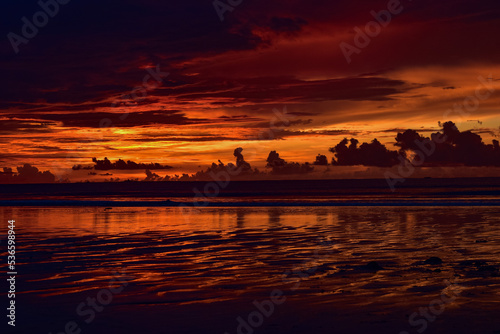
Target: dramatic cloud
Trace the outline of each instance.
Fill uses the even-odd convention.
[[[120,159],[115,162],[111,162],[106,156],[103,160],[98,160],[96,157],[91,160],[96,164],[92,167],[96,170],[135,170],[148,169],[159,170],[166,169],[170,169],[173,167],[166,165],[162,165],[158,163],[137,163],[133,161],[125,161]],[[73,170],[88,169],[80,165],[73,166]]]
[[[452,165],[461,166],[500,166],[500,148],[498,140],[493,140],[491,144],[485,144],[482,140],[481,136],[470,131],[460,132],[453,122],[444,122],[442,132],[433,133],[430,137],[421,136],[417,131],[410,129],[396,135],[396,146],[400,147],[400,152],[389,150],[376,139],[369,143],[364,143],[358,147],[359,141],[353,138],[348,141],[347,137],[334,147],[330,148],[330,152],[334,153],[335,157],[332,161],[332,165],[347,166],[362,165],[366,166],[389,167],[399,164],[406,159],[411,161],[418,159],[418,166],[426,167],[433,166],[448,166]],[[425,155],[424,157],[414,156],[418,152]]]
[[[273,149],[295,161],[308,161],[323,150],[323,142],[337,143],[344,137],[356,137],[363,155],[347,151],[337,163],[358,162],[385,166],[392,163],[393,135],[385,129],[413,128],[426,137],[437,122],[451,119],[463,133],[471,128],[466,119],[442,117],[446,111],[475,94],[479,76],[483,77],[490,95],[469,116],[484,122],[480,133],[486,142],[498,135],[500,92],[500,45],[497,41],[500,30],[500,8],[497,0],[402,1],[402,11],[355,53],[349,65],[339,45],[344,42],[356,46],[356,28],[364,30],[368,22],[376,20],[372,13],[387,9],[387,0],[291,1],[248,0],[225,14],[222,22],[211,1],[203,0],[182,1],[88,0],[61,5],[58,14],[15,50],[9,38],[0,39],[0,67],[4,78],[0,94],[0,162],[13,167],[28,161],[40,167],[83,164],[94,156],[131,160],[168,162],[185,168],[178,173],[190,172],[219,158],[230,159],[235,147],[255,150],[264,157]],[[23,34],[23,16],[31,20],[40,7],[37,1],[9,1],[3,5],[2,34]],[[471,135],[462,135],[454,145],[455,154],[470,155],[461,140],[474,141]],[[273,110],[285,107],[295,119],[273,121]],[[495,149],[474,145],[485,152],[478,161],[485,165]],[[262,169],[265,161],[246,156],[246,162]],[[448,162],[472,164],[472,160],[453,157]],[[388,146],[387,153],[379,144]],[[325,164],[323,158],[315,164]],[[273,135],[262,137],[263,132]]]
[[[288,162],[281,158],[280,158],[279,154],[275,151],[271,151],[268,156],[267,160],[267,167],[271,168],[271,175],[287,175],[300,174],[304,174],[312,172],[315,169],[307,162],[303,164],[295,162]]]
[[[236,180],[260,178],[266,175],[257,169],[252,169],[251,165],[247,162],[246,162],[242,153],[243,149],[240,147],[235,149],[233,154],[236,159],[236,165],[232,163],[225,164],[219,160],[218,164],[214,163],[208,168],[190,175],[185,173],[180,176],[178,175],[170,176],[168,175],[163,178],[155,174],[148,170],[146,170],[146,177],[145,181],[218,181],[227,182],[230,180]]]
[[[23,167],[17,167],[17,173],[13,172],[11,168],[5,167],[3,168],[3,172],[0,172],[0,184],[23,183],[51,183],[55,182],[55,176],[49,171],[39,171],[39,169],[26,163]]]
[[[49,128],[57,123],[49,122],[33,121],[27,120],[5,119],[0,119],[0,135],[5,135],[14,134],[19,132],[40,133],[51,133],[55,131]]]
[[[59,114],[55,113],[41,114],[34,113],[30,114],[32,118],[45,121],[61,122],[63,126],[70,127],[85,127],[100,128],[113,126],[114,127],[132,127],[156,124],[171,124],[180,125],[194,122],[188,119],[184,114],[178,111],[173,111],[163,110],[161,111],[135,112],[114,113],[98,112],[89,112],[69,113]],[[8,115],[12,117],[22,117],[23,115],[17,114],[15,115]],[[197,122],[203,122],[203,120],[197,120]]]
[[[246,172],[252,169],[249,163],[245,161],[245,160],[242,154],[243,148],[240,147],[234,150],[234,155],[236,158],[236,167],[243,172]]]
[[[412,152],[426,150],[431,153],[426,159],[426,165],[442,166],[454,164],[468,166],[500,166],[500,148],[498,140],[493,140],[491,144],[485,144],[480,135],[469,131],[460,132],[453,122],[444,122],[442,132],[433,134],[432,138],[440,138],[434,141],[430,138],[424,137],[413,130],[407,130],[403,133],[398,133],[396,138],[397,142],[397,146],[401,147],[401,151],[411,150]]]
[[[397,158],[399,154],[395,151],[390,151],[375,138],[371,143],[364,143],[358,147],[359,141],[353,138],[349,141],[346,139],[342,140],[339,144],[332,148],[330,148],[330,152],[334,153],[335,157],[332,161],[333,165],[347,166],[352,165],[376,166],[381,167],[389,167],[398,163]]]
[[[328,159],[326,155],[318,154],[313,164],[316,165],[324,166],[328,165]]]

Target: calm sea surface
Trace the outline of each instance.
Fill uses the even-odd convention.
[[[500,309],[500,207],[303,207],[285,208],[277,207],[180,209],[176,208],[26,207],[0,207],[0,215],[4,223],[0,254],[6,259],[5,233],[8,220],[16,219],[18,312],[16,333],[62,333],[67,323],[73,321],[83,333],[239,333],[251,333],[239,327],[238,317],[248,322],[248,316],[257,309],[254,303],[269,300],[273,291],[282,293],[282,303],[275,304],[269,317],[264,316],[261,325],[249,328],[256,333],[399,333],[403,331],[415,333],[424,326],[409,323],[408,316],[452,290],[456,296],[434,320],[427,320],[426,333],[499,333],[500,323],[495,319]],[[109,297],[109,293],[99,293],[102,289],[112,289],[112,301],[96,310],[93,318],[87,306],[76,309],[89,298]]]

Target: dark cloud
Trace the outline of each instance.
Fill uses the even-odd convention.
[[[240,147],[235,149],[233,155],[235,156],[236,160],[236,167],[244,173],[245,173],[251,170],[252,169],[250,164],[249,163],[245,161],[244,157],[242,154],[243,148]]]
[[[158,163],[138,163],[129,160],[127,161],[120,159],[112,163],[106,156],[103,160],[99,160],[96,158],[91,159],[94,163],[94,170],[101,170],[105,171],[110,170],[140,170],[144,169],[161,170],[174,168],[167,165],[162,165]],[[86,169],[82,166],[78,165],[73,166],[73,170]]]
[[[358,146],[359,141],[353,138],[348,141],[347,137],[329,151],[336,155],[332,161],[333,165],[347,166],[362,165],[366,166],[389,167],[405,162],[405,159],[420,166],[428,167],[445,166],[500,166],[500,150],[499,141],[493,139],[492,144],[485,144],[480,135],[469,131],[460,132],[452,121],[443,124],[442,132],[433,133],[430,137],[426,137],[411,129],[398,133],[396,137],[396,146],[400,147],[399,151],[389,150],[376,139],[369,143],[364,143]]]
[[[25,165],[17,168],[17,173],[10,168],[6,167],[3,168],[3,172],[0,172],[0,183],[4,184],[19,183],[51,183],[55,182],[55,176],[49,171],[39,171],[39,169],[29,164],[23,164]]]
[[[242,140],[280,140],[288,138],[308,136],[330,136],[351,135],[355,135],[359,134],[359,131],[341,130],[308,130],[304,131],[300,130],[276,129],[278,130],[272,130],[272,135],[262,134],[253,135],[242,138]]]
[[[30,149],[42,150],[51,151],[60,151],[61,149],[61,147],[45,145],[30,145]]]
[[[135,135],[115,136],[115,140],[132,142],[165,141],[199,142],[221,140],[257,140],[249,128],[269,128],[267,106],[290,103],[297,109],[289,113],[301,118],[274,132],[274,140],[309,135],[335,135],[356,136],[355,133],[306,130],[314,124],[320,129],[343,123],[409,117],[405,110],[396,110],[398,102],[443,101],[412,90],[425,87],[409,80],[428,82],[411,74],[402,79],[390,77],[409,69],[415,74],[419,68],[461,66],[466,70],[498,64],[499,44],[496,37],[500,32],[500,7],[497,1],[448,0],[438,1],[424,0],[404,2],[404,9],[348,67],[338,46],[341,39],[352,43],[355,26],[362,27],[373,18],[369,12],[387,8],[387,0],[319,0],[313,3],[305,0],[285,1],[248,0],[227,15],[224,23],[219,20],[211,1],[201,0],[183,1],[90,0],[70,2],[60,6],[58,14],[15,54],[7,38],[0,39],[0,68],[3,78],[0,91],[0,118],[0,133],[6,135],[49,134],[46,143],[37,143],[42,150],[55,143],[78,143],[76,138],[61,138],[72,132],[71,137],[87,132],[79,129],[106,126],[126,128],[173,126],[187,128],[185,134]],[[20,33],[23,16],[31,18],[41,7],[34,1],[9,1],[4,4],[0,26],[4,37],[10,32]],[[142,84],[147,70],[156,66],[171,75],[137,102],[123,97],[121,102],[133,103],[130,108],[111,108],[113,102]],[[461,80],[449,79],[431,83],[445,96],[463,88]],[[220,128],[236,127],[226,133],[216,132],[212,135],[189,134],[192,125]],[[68,158],[67,153],[43,154],[32,152],[33,159]],[[7,151],[11,156],[31,161],[29,154]],[[373,107],[365,101],[382,101],[380,109],[362,111]],[[467,145],[460,141],[449,144],[465,153]],[[477,140],[471,135],[460,135],[467,143]],[[367,144],[369,154],[380,146],[375,143]],[[88,140],[82,137],[82,142],[112,141],[108,139]],[[476,144],[474,148],[487,152],[492,150]],[[383,159],[375,160],[362,160],[367,163],[382,163]],[[425,110],[438,110],[435,103]]]
[[[310,173],[315,169],[308,163],[301,164],[294,162],[288,162],[280,158],[276,151],[271,151],[267,159],[267,164],[268,172],[264,172],[252,167],[249,163],[245,161],[243,154],[243,148],[239,147],[234,150],[233,154],[236,159],[236,164],[231,163],[225,164],[219,160],[218,163],[213,163],[208,169],[200,171],[191,175],[187,174],[161,177],[149,171],[146,171],[146,180],[153,181],[211,181],[215,180],[224,181],[223,179],[239,180],[246,179],[267,179],[283,175],[297,175]]]
[[[40,133],[50,133],[55,131],[49,128],[57,124],[53,122],[45,122],[29,120],[8,119],[0,120],[0,134],[4,135],[9,134],[13,134],[21,132]]]
[[[252,169],[251,165],[247,162],[246,162],[242,153],[243,148],[239,147],[234,150],[233,154],[236,159],[236,165],[232,163],[225,164],[218,159],[218,163],[214,163],[205,170],[199,171],[192,175],[184,174],[181,176],[177,175],[173,176],[168,175],[163,178],[147,173],[147,179],[153,177],[153,180],[158,181],[221,181],[226,182],[229,180],[237,180],[259,178],[265,177],[266,173],[261,172],[257,169]]]
[[[202,118],[189,118],[184,112],[177,110],[154,110],[141,112],[117,108],[115,112],[109,112],[47,113],[31,112],[28,116],[34,120],[13,121],[0,125],[0,134],[2,130],[13,132],[16,130],[27,130],[39,132],[53,132],[48,126],[60,125],[66,127],[82,127],[95,128],[118,127],[136,127],[152,125],[181,125],[204,124],[235,124],[243,122],[252,122],[259,121],[262,119],[243,115],[239,115],[232,117]],[[13,118],[17,118],[26,117],[25,114],[7,114],[6,116]]]
[[[233,88],[214,92],[200,91],[196,93],[186,94],[181,95],[179,91],[173,93],[178,94],[178,98],[182,100],[193,100],[205,98],[224,98],[242,102],[263,103],[277,101],[285,101],[304,102],[346,100],[365,101],[386,101],[392,99],[392,95],[408,91],[418,87],[409,85],[405,82],[400,80],[393,80],[380,77],[357,77],[327,80],[315,80],[308,81],[291,78],[277,77],[273,78],[242,79],[237,82],[230,83],[226,83]]]
[[[316,165],[320,165],[324,166],[328,165],[328,159],[326,155],[318,154],[313,164]]]
[[[185,116],[185,114],[179,111],[165,110],[155,110],[157,111],[112,113],[108,112],[90,112],[68,113],[50,113],[46,114],[38,113],[29,114],[35,119],[46,121],[60,122],[63,126],[70,127],[87,127],[91,128],[112,127],[132,127],[159,124],[170,124],[181,125],[194,123],[196,120],[191,120]],[[9,115],[12,117],[22,117],[22,115]],[[199,119],[195,122],[203,122],[207,120]]]
[[[216,136],[208,135],[198,136],[186,135],[184,136],[150,136],[152,137],[147,136],[136,138],[130,138],[126,140],[136,142],[159,142],[163,141],[184,142],[201,142],[224,141],[236,141],[247,140],[242,137],[238,138],[236,137]]]
[[[144,181],[161,181],[162,179],[159,175],[153,172],[152,172],[148,169],[147,168],[145,172],[146,174],[146,179],[145,177]]]
[[[279,154],[275,151],[271,151],[266,159],[267,163],[267,167],[271,169],[270,173],[273,175],[283,175],[304,174],[311,173],[314,169],[310,164],[306,162],[307,163],[302,164],[294,162],[288,162],[281,158],[280,158]]]
[[[408,130],[395,136],[397,141],[396,145],[400,147],[400,151],[404,152],[409,150],[414,152],[419,151],[425,153],[426,149],[433,153],[427,155],[424,163],[429,166],[463,165],[464,166],[500,166],[500,148],[498,140],[493,140],[491,144],[485,144],[482,140],[481,136],[471,131],[459,131],[453,122],[445,122],[443,126],[442,132],[435,133],[430,137],[425,137],[413,130]],[[431,138],[443,138],[437,142]]]
[[[52,140],[59,143],[71,144],[74,143],[83,143],[81,142],[90,143],[102,143],[109,142],[113,141],[113,139],[95,138],[93,138],[89,137],[84,139],[86,140],[82,140],[82,138],[53,138]]]
[[[408,130],[404,128],[389,128],[391,129],[377,130],[377,132],[389,133],[402,132]],[[422,132],[427,132],[438,131],[439,129],[438,127],[434,128],[425,128],[423,127],[418,130]]]
[[[334,153],[335,157],[332,161],[332,165],[349,166],[358,165],[388,167],[398,164],[398,155],[397,151],[390,151],[375,138],[371,143],[364,143],[358,147],[359,141],[353,138],[349,140],[346,138],[334,147],[330,148],[330,152]]]
[[[304,0],[290,2],[282,0],[271,3],[267,1],[254,1],[244,4],[228,15],[227,23],[220,23],[211,1],[197,0],[183,2],[121,1],[123,2],[90,0],[83,2],[73,2],[61,6],[59,13],[26,45],[21,45],[19,54],[15,55],[7,38],[1,39],[0,65],[11,82],[0,93],[0,100],[15,101],[35,100],[39,98],[55,101],[71,101],[75,103],[100,100],[109,95],[125,93],[141,82],[144,72],[141,68],[145,64],[162,64],[163,70],[171,70],[176,66],[192,59],[234,51],[258,49],[268,44],[255,30],[283,33],[298,33],[310,25],[323,27],[327,24],[335,28],[350,29],[357,25],[362,25],[372,19],[369,11],[387,8],[387,1],[317,1],[314,5]],[[405,4],[404,13],[397,17],[397,24],[411,24],[426,23],[434,33],[414,44],[415,37],[420,37],[418,31],[411,31],[408,40],[415,45],[410,48],[412,62],[419,57],[426,61],[446,62],[442,52],[455,56],[450,60],[475,60],[481,58],[493,61],[499,46],[490,39],[498,29],[499,9],[496,1],[449,0],[439,2],[422,0]],[[0,27],[5,35],[10,32],[20,33],[22,25],[21,16],[30,17],[40,9],[35,0],[5,3]],[[433,52],[424,52],[424,56],[413,51],[423,44],[430,51],[430,47],[439,46]],[[409,44],[396,38],[391,45],[399,45],[403,49]],[[461,33],[448,35],[446,25]],[[376,47],[377,52],[389,50],[382,44]],[[474,42],[470,48],[464,47],[469,42]],[[435,45],[436,40],[444,46]]]
[[[170,64],[201,55],[215,54],[231,50],[252,49],[258,42],[258,37],[245,36],[232,32],[218,20],[211,2],[196,0],[187,2],[150,2],[124,1],[120,2],[91,0],[83,2],[73,2],[61,6],[59,13],[26,45],[21,45],[19,54],[15,55],[7,38],[2,39],[0,47],[1,67],[12,82],[0,92],[0,99],[11,101],[45,98],[50,100],[79,102],[100,99],[111,94],[125,93],[142,81],[144,72],[140,67],[146,64],[162,64],[165,71]],[[21,33],[21,16],[30,17],[41,8],[34,2],[22,1],[6,4],[1,26],[4,36],[9,32]],[[46,98],[41,94],[44,90],[48,93]]]
[[[153,133],[144,134],[131,138],[127,138],[126,141],[137,142],[160,142],[164,141],[183,142],[201,142],[224,141],[256,141],[279,140],[295,137],[312,136],[324,136],[322,135],[334,136],[349,135],[354,136],[359,134],[359,131],[341,130],[317,130],[311,131],[291,130],[277,129],[272,131],[269,133],[260,131],[250,135],[243,133],[237,133],[233,136],[224,136],[208,134],[194,134],[187,132],[179,133],[175,135]],[[246,128],[253,129],[269,129],[269,123],[262,123],[258,127],[256,124],[245,126]],[[267,127],[263,125],[267,124]]]

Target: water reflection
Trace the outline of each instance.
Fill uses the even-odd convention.
[[[354,303],[356,296],[384,296],[394,303],[405,303],[414,286],[436,284],[453,276],[465,280],[494,279],[500,256],[500,221],[498,208],[324,208],[208,208],[204,209],[148,208],[3,208],[0,212],[3,221],[15,219],[20,246],[18,256],[25,281],[24,294],[45,297],[79,293],[106,283],[111,272],[124,269],[134,278],[128,291],[143,303],[199,303],[238,299],[239,294],[265,293],[269,289],[283,284],[281,276],[284,271],[302,266],[309,261],[320,246],[322,255],[314,264],[322,269],[315,272],[315,279],[303,284],[300,291],[294,292],[299,299],[312,294],[316,303],[331,302],[331,296],[349,289],[351,298],[344,303]],[[385,269],[374,273],[361,273],[356,270],[371,261],[376,261]],[[491,271],[466,267],[461,263],[479,259],[494,267]],[[443,259],[443,265],[434,269],[421,263],[432,255]],[[488,280],[492,299],[500,290]],[[381,283],[377,289],[362,288],[375,281]],[[319,246],[318,236],[332,243]],[[319,283],[322,294],[315,292]]]
[[[239,230],[240,229],[244,227],[246,210],[247,209],[239,208],[237,209],[236,210],[236,216],[237,214],[236,225]]]
[[[269,227],[274,228],[276,228],[280,223],[280,218],[283,213],[282,211],[283,209],[282,208],[278,208],[272,207],[273,208],[269,208],[268,215],[268,217]]]

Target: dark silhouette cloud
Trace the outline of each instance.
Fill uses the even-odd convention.
[[[413,130],[408,130],[396,136],[396,146],[400,146],[400,151],[403,155],[407,151],[424,151],[428,150],[433,152],[427,156],[425,161],[425,165],[430,166],[462,165],[467,166],[500,166],[500,149],[498,140],[493,140],[491,144],[485,144],[479,134],[468,131],[461,132],[453,122],[445,122],[442,126],[442,132],[433,133],[430,138],[421,135]],[[439,140],[434,139],[439,138]]]
[[[375,138],[371,143],[364,143],[358,147],[359,141],[353,138],[349,140],[346,138],[334,147],[328,150],[336,155],[332,160],[332,164],[341,166],[352,165],[363,165],[368,166],[389,167],[398,163],[398,155],[397,151],[390,151]]]
[[[313,171],[315,169],[307,162],[303,164],[293,162],[288,162],[281,158],[280,158],[279,154],[275,151],[271,151],[268,156],[267,160],[267,167],[271,169],[270,174],[275,175],[305,174]]]
[[[271,151],[268,156],[267,160],[267,166],[270,167],[281,167],[285,165],[286,163],[286,161],[284,159],[280,158],[279,153],[278,153],[275,151]]]
[[[157,174],[152,172],[148,169],[147,168],[145,172],[146,174],[146,179],[145,177],[144,181],[159,181],[163,179]]]
[[[257,168],[253,169],[251,165],[247,162],[246,162],[242,153],[244,148],[239,147],[234,150],[233,154],[236,159],[236,165],[232,163],[225,164],[218,159],[218,164],[214,163],[205,171],[198,172],[191,177],[196,180],[217,179],[217,175],[222,175],[222,173],[226,173],[231,176],[231,178],[239,179],[251,176],[263,175]]]
[[[226,182],[230,180],[238,180],[266,175],[256,168],[254,170],[249,163],[245,161],[242,154],[243,148],[239,147],[234,150],[234,155],[236,159],[236,165],[232,163],[225,164],[219,160],[218,163],[212,163],[212,165],[205,170],[199,171],[194,174],[186,174],[170,176],[168,175],[162,178],[156,174],[152,173],[148,170],[146,170],[146,177],[145,181],[211,181]]]
[[[2,172],[0,172],[0,183],[4,184],[17,183],[51,183],[55,182],[55,176],[49,171],[39,171],[39,169],[29,164],[25,164],[21,167],[17,167],[17,173],[13,172],[12,168],[4,167]]]
[[[91,159],[95,164],[93,168],[96,170],[105,170],[103,171],[112,170],[139,170],[144,169],[159,170],[170,169],[174,167],[166,165],[162,165],[158,163],[138,163],[129,160],[127,161],[120,159],[115,162],[111,162],[106,156],[103,160],[99,160],[95,157]],[[73,168],[74,170],[85,169],[89,169],[76,164]]]
[[[232,163],[225,164],[219,160],[217,164],[213,162],[210,167],[205,170],[196,173],[189,176],[187,180],[200,181],[225,181],[223,180],[219,180],[219,176],[223,175],[227,176],[228,180],[238,180],[251,178],[263,175],[264,174],[257,169],[252,169],[250,164],[246,163],[245,167],[240,168],[236,165]]]
[[[241,152],[243,151],[243,148],[240,147],[234,150],[234,155],[236,158],[236,167],[242,171],[242,172],[246,172],[252,169],[249,163],[245,161],[243,156]]]
[[[395,146],[400,147],[399,151],[388,149],[376,139],[369,143],[364,143],[358,147],[359,141],[353,137],[350,141],[346,138],[334,147],[329,149],[335,156],[332,161],[333,165],[347,166],[362,165],[366,166],[389,167],[399,164],[402,159],[412,160],[416,156],[420,161],[419,166],[448,166],[452,165],[463,166],[500,166],[500,150],[499,141],[493,139],[492,144],[485,144],[480,135],[469,131],[460,132],[453,122],[445,122],[442,126],[442,132],[432,133],[431,137],[426,137],[411,129],[397,133]]]
[[[94,166],[84,166],[80,164],[76,165],[75,165],[71,168],[74,170],[93,170],[94,168]],[[89,174],[90,176],[90,173]]]
[[[326,155],[318,154],[316,157],[316,159],[313,164],[316,165],[321,165],[325,166],[328,165],[328,157],[327,159]]]
[[[280,154],[275,151],[271,151],[267,159],[267,166],[271,170],[268,172],[260,172],[257,168],[253,168],[249,163],[245,161],[242,154],[243,148],[239,147],[234,150],[234,155],[236,159],[236,164],[231,163],[225,164],[219,160],[218,163],[213,163],[209,168],[190,175],[187,174],[161,177],[146,169],[146,176],[145,181],[209,181],[226,182],[230,180],[257,179],[267,179],[273,176],[285,175],[304,174],[312,172],[315,169],[308,163],[301,164],[294,162],[288,162],[278,156]]]

